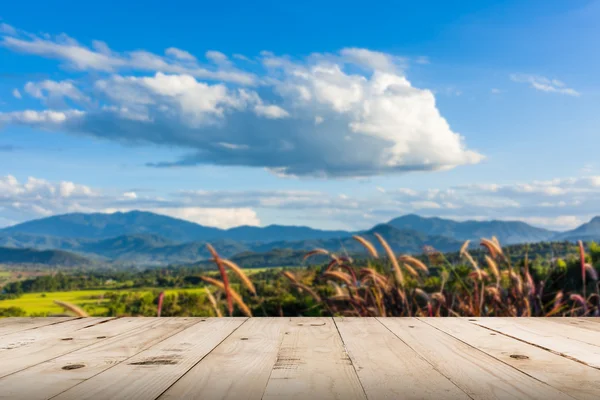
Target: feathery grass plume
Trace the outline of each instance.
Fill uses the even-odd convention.
[[[583,242],[579,239],[578,243],[580,255],[580,259],[581,271],[583,287],[583,296],[585,299],[586,295],[586,279],[585,258],[585,254]]]
[[[232,299],[238,306],[241,311],[248,317],[252,317],[252,314],[249,308],[244,302],[240,295],[232,289],[230,287],[230,294]],[[199,277],[208,283],[213,285],[222,290],[226,290],[225,289],[224,283],[215,279],[204,276]]]
[[[500,291],[498,287],[497,287],[490,286],[485,288],[485,292],[490,296],[494,298],[497,302],[501,302],[501,295]]]
[[[304,261],[308,258],[315,255],[330,255],[329,251],[326,250],[321,248],[317,248],[308,252],[304,255],[303,260]],[[336,259],[334,258],[334,260],[338,260]]]
[[[598,274],[596,270],[591,264],[587,263],[586,263],[584,267],[591,280],[597,281],[598,279]]]
[[[291,272],[287,271],[282,271],[282,275],[286,277],[291,282],[293,286],[304,291],[305,291],[318,302],[322,302],[321,298],[316,292],[306,285],[298,281],[298,280]]]
[[[446,284],[450,276],[449,272],[445,269],[443,269],[440,274],[440,276],[442,279],[440,291],[441,292],[443,291]]]
[[[385,239],[378,233],[374,233],[374,234],[384,249],[387,255],[391,262],[396,280],[401,286],[404,286],[404,277],[399,265],[398,261],[391,248]]]
[[[339,257],[338,258],[339,263],[340,262],[352,264],[355,261],[349,256],[341,256]]]
[[[564,292],[560,291],[555,295],[555,297],[553,301],[553,307],[550,312],[549,312],[544,316],[549,317],[556,314],[557,314],[561,311],[562,305],[563,293]]]
[[[484,271],[479,269],[474,271],[473,271],[468,274],[468,277],[474,280],[476,279],[479,280],[485,280],[489,278],[489,275]]]
[[[473,258],[469,252],[464,252],[462,255],[466,258],[475,270],[479,270],[480,269],[477,263]]]
[[[499,255],[503,255],[503,253],[501,247],[496,243],[492,240],[487,239],[483,238],[480,244],[488,250],[493,258],[495,258]]]
[[[60,306],[64,309],[71,312],[80,317],[89,317],[89,315],[81,308],[75,305],[70,303],[57,300],[54,300],[54,303]]]
[[[571,294],[569,299],[579,304],[583,307],[585,313],[587,310],[587,302],[584,297],[578,294]]]
[[[407,263],[403,263],[402,265],[404,268],[409,274],[411,276],[415,278],[418,278],[419,276],[418,272],[409,264]]]
[[[404,255],[399,257],[399,260],[414,267],[423,272],[427,274],[429,273],[429,269],[423,262],[416,258],[409,255]]]
[[[499,271],[496,263],[490,256],[486,255],[485,254],[485,259],[488,266],[489,266],[490,270],[496,279],[498,282],[500,278],[500,276]]]
[[[289,271],[282,271],[282,275],[286,277],[288,279],[293,283],[299,283],[299,282],[295,276],[294,275],[294,274]]]
[[[460,253],[458,253],[462,255],[466,253],[469,245],[470,244],[470,240],[466,240],[462,246],[461,245]]]
[[[161,315],[164,298],[165,294],[164,292],[160,292],[158,296],[157,315],[157,317],[160,317]]]
[[[534,296],[536,293],[536,289],[535,284],[531,275],[528,270],[525,273],[525,278],[527,285],[529,293],[527,294]]]
[[[256,295],[256,290],[254,285],[248,277],[238,265],[231,261],[226,259],[220,259],[223,264],[234,272],[253,295]]]
[[[352,278],[349,274],[339,271],[328,271],[323,274],[324,277],[333,278],[340,280],[346,284],[348,286],[352,286],[353,282]]]
[[[321,298],[313,289],[306,285],[301,283],[293,283],[292,281],[292,285],[299,289],[308,293],[315,301],[320,303],[322,300]]]
[[[230,285],[229,284],[229,280],[224,266],[222,262],[220,257],[212,245],[208,244],[206,245],[213,258],[213,260],[216,264],[218,268],[222,278],[227,301],[228,309],[230,317],[233,312],[233,305]]]
[[[514,272],[510,271],[509,274],[510,277],[512,281],[516,283],[516,288],[518,295],[522,295],[523,291],[523,282],[520,276]]]
[[[431,295],[431,297],[434,301],[435,300],[441,304],[445,304],[446,302],[446,298],[442,292],[436,292]]]
[[[222,317],[222,314],[219,308],[218,307],[217,302],[213,295],[208,288],[209,287],[205,287],[205,290],[210,303],[213,308],[217,317]]]
[[[492,239],[491,239],[500,249],[501,247],[500,243],[496,236],[492,236]]]
[[[415,294],[427,301],[429,301],[430,300],[430,296],[423,290],[419,288],[415,288],[414,293],[415,291]]]
[[[388,286],[387,280],[385,277],[374,270],[369,268],[363,268],[358,272],[363,278],[363,283],[369,280],[373,281],[375,285],[379,286],[382,289],[387,290]]]
[[[332,285],[334,288],[336,292],[336,296],[345,296],[345,294],[341,287],[335,282],[333,281],[328,281],[328,283]]]
[[[373,258],[378,258],[378,253],[376,249],[369,241],[358,235],[353,235],[353,239],[354,239],[360,243],[370,254]]]
[[[352,281],[354,286],[356,286],[358,280],[355,272],[353,268],[348,265],[344,264],[341,264],[340,263],[339,268],[346,270],[348,274],[352,277],[353,281]]]

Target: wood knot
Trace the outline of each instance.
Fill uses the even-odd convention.
[[[514,354],[513,354],[509,356],[512,358],[517,359],[519,360],[528,359],[529,359],[529,357],[524,355]]]
[[[85,365],[83,364],[70,364],[72,365],[67,365],[62,367],[63,370],[70,370],[79,369],[85,367]]]

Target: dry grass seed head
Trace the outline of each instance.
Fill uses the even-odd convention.
[[[352,286],[353,282],[352,278],[349,274],[339,271],[328,271],[323,274],[324,277],[333,278],[343,281],[347,286]]]
[[[496,279],[499,279],[500,277],[499,271],[496,263],[490,256],[486,255],[485,254],[485,259],[487,264],[490,269],[490,270]]]
[[[393,269],[395,277],[397,282],[402,286],[404,285],[404,277],[399,265],[398,261],[391,248],[385,239],[378,233],[374,233],[374,234],[386,252],[386,253],[392,264]]]
[[[248,306],[244,302],[240,295],[232,289],[230,289],[231,299],[237,304],[240,309],[246,316],[251,317],[252,314]],[[217,280],[206,276],[201,276],[200,278],[222,290],[226,290],[224,285],[223,282]]]
[[[354,235],[353,238],[361,244],[370,254],[373,258],[378,258],[378,253],[376,249],[369,241],[358,235]]]
[[[481,246],[484,246],[490,253],[492,257],[492,258],[496,258],[499,255],[503,255],[503,253],[501,247],[497,243],[492,240],[490,240],[483,238],[485,239],[481,239]]]
[[[231,261],[226,259],[221,259],[221,262],[235,273],[252,294],[256,295],[256,290],[254,285],[248,277],[238,265]]]
[[[460,250],[460,254],[462,255],[466,253],[470,243],[470,240],[466,240],[468,241],[465,241]]]
[[[303,260],[305,260],[310,257],[314,255],[328,255],[330,254],[329,251],[328,251],[324,249],[318,248],[308,252],[304,255]]]
[[[77,306],[73,304],[57,300],[54,300],[54,303],[60,306],[66,310],[71,312],[80,317],[89,317],[89,316],[84,310]]]
[[[205,291],[209,300],[210,303],[217,316],[218,317],[222,317],[222,314],[219,308],[218,307],[217,302],[215,298],[208,288],[209,287],[205,287]]]
[[[224,266],[219,255],[211,244],[206,244],[206,246],[213,258],[213,260],[216,264],[218,268],[222,278],[224,289],[226,296],[229,314],[231,316],[233,312],[233,302],[231,293],[231,289],[229,284],[229,280]]]
[[[429,268],[420,260],[414,257],[407,255],[402,255],[404,256],[399,257],[400,261],[411,265],[412,266],[425,273],[429,273]]]

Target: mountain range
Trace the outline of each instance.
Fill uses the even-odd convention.
[[[0,230],[0,250],[13,249],[33,249],[29,256],[33,260],[40,260],[39,250],[58,250],[63,251],[49,260],[64,260],[67,252],[75,253],[70,263],[85,262],[116,262],[143,265],[161,265],[179,263],[197,263],[210,257],[205,245],[210,242],[223,257],[243,256],[248,260],[265,259],[264,254],[270,254],[277,258],[284,253],[289,260],[306,251],[316,248],[355,253],[364,251],[359,243],[352,239],[352,234],[359,234],[376,244],[375,232],[381,234],[397,253],[420,253],[424,246],[431,246],[441,251],[456,251],[466,239],[476,241],[483,237],[495,236],[504,244],[513,244],[551,241],[600,240],[600,216],[569,232],[557,232],[531,226],[525,223],[516,221],[466,221],[462,222],[434,217],[427,218],[412,214],[403,216],[378,225],[369,230],[356,232],[312,229],[308,227],[272,225],[265,227],[242,226],[230,229],[221,229],[204,226],[187,221],[147,212],[133,211],[124,213],[102,214],[98,213],[90,214],[77,213],[54,216],[26,222]],[[19,253],[18,257],[8,251],[0,251],[0,262],[26,262],[26,253]],[[10,257],[1,255],[11,253]]]

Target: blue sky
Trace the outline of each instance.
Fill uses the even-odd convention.
[[[600,37],[600,1],[530,1],[392,2],[312,1],[292,2],[181,2],[169,8],[162,2],[61,2],[61,7],[40,1],[2,5],[0,19],[0,226],[60,213],[145,209],[215,226],[299,224],[325,228],[361,229],[409,212],[453,218],[521,220],[551,229],[569,229],[599,214],[600,166],[596,156],[599,143],[600,57],[595,47]]]

